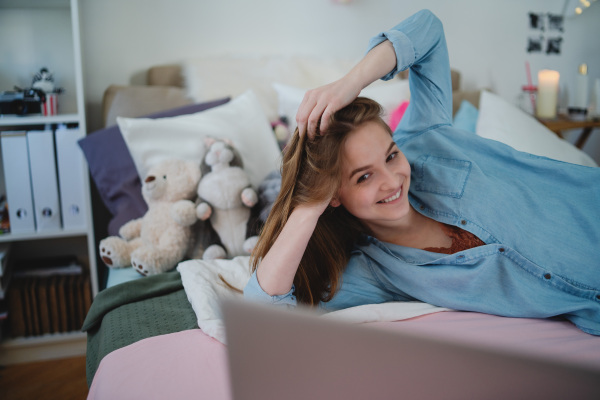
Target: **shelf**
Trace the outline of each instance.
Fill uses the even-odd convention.
[[[37,8],[35,9],[44,8],[69,8],[69,0],[0,0],[0,8]]]
[[[60,115],[50,116],[0,116],[0,127],[5,126],[14,126],[35,125],[58,124],[80,123],[81,119],[81,116],[77,114],[58,114]]]
[[[0,234],[0,242],[20,241],[31,240],[37,240],[57,238],[84,236],[88,235],[88,231],[84,229],[79,230],[56,230],[44,232],[18,233],[10,233]]]
[[[10,339],[0,342],[0,365],[4,366],[18,363],[43,360],[62,358],[83,355],[86,353],[86,342],[87,334],[80,332],[70,332],[68,333],[48,334],[40,336]]]
[[[53,129],[62,124],[78,127],[80,133],[85,136],[86,126],[79,20],[79,0],[0,0],[0,31],[5,39],[0,41],[1,53],[11,55],[0,62],[0,91],[10,90],[16,86],[25,88],[31,86],[33,74],[42,67],[47,67],[54,76],[57,87],[64,89],[58,100],[59,114],[54,116],[30,115],[0,115],[0,131],[26,131],[39,129],[51,124]],[[87,167],[83,164],[83,195],[85,206],[86,228],[66,229],[56,228],[50,231],[0,234],[0,243],[11,243],[11,257],[15,260],[56,257],[68,255],[76,257],[88,273],[92,299],[98,292],[98,276],[96,264],[96,245],[94,239]],[[0,340],[0,365],[4,365],[85,354],[86,348],[86,334],[79,332],[69,332]],[[67,308],[67,317],[80,317],[79,312]],[[73,145],[77,157],[80,152],[77,145]],[[5,182],[0,179],[0,185],[5,187]],[[70,324],[68,328],[79,329]],[[2,179],[5,171],[0,171]],[[87,275],[83,281],[88,282]]]

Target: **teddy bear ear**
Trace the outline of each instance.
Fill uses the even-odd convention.
[[[234,144],[232,140],[228,138],[225,138],[224,137],[223,142],[229,146],[234,147]]]
[[[207,137],[209,136],[205,137],[204,142],[206,147],[209,148],[216,142],[216,139],[211,137]]]

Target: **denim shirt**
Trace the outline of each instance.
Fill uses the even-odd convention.
[[[566,163],[517,151],[506,145],[452,127],[452,94],[448,56],[442,24],[431,12],[423,10],[371,40],[369,50],[387,39],[393,44],[397,58],[397,68],[382,79],[390,79],[401,70],[410,68],[411,102],[394,134],[394,139],[411,164],[411,183],[409,201],[415,210],[437,221],[467,230],[481,239],[486,245],[447,255],[382,242],[373,237],[367,237],[367,244],[357,245],[343,274],[340,288],[331,301],[319,305],[327,311],[365,304],[416,300],[459,310],[483,312],[502,316],[542,318],[564,316],[586,332],[600,336],[600,169]],[[293,289],[283,296],[269,296],[261,288],[254,273],[245,289],[245,296],[269,303],[296,305]]]

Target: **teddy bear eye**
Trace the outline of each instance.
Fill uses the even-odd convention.
[[[167,176],[165,175],[163,175],[163,179],[166,180],[167,178]]]

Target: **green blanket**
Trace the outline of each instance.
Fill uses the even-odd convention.
[[[95,298],[82,327],[82,331],[87,332],[86,376],[89,387],[103,357],[115,350],[126,346],[145,338],[191,329],[198,328],[196,316],[188,300],[184,290],[179,272],[174,271],[156,275],[117,285],[100,292]]]

